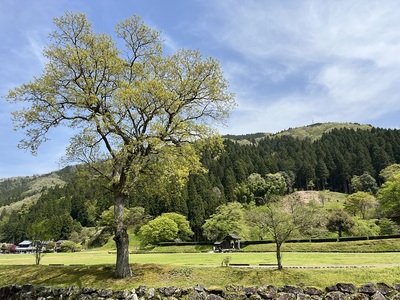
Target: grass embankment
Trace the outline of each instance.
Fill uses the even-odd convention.
[[[288,242],[283,244],[282,251],[287,252],[351,252],[363,253],[366,252],[395,252],[400,251],[400,239],[383,239],[379,240],[371,240],[351,241],[329,242]],[[212,250],[212,245],[199,245],[177,246],[172,245],[170,246],[159,246],[148,252],[155,253],[190,253],[207,252]],[[248,245],[241,249],[242,252],[274,252],[276,245],[272,242],[265,244],[260,244]]]
[[[351,241],[329,242],[320,242],[316,243],[306,242],[292,242],[283,244],[282,251],[293,252],[291,251],[302,252],[355,252],[359,253],[368,252],[393,252],[400,251],[400,239],[382,239],[380,240],[371,240]],[[268,244],[263,244],[249,245],[243,248],[242,251],[247,252],[264,252],[275,251],[275,243],[270,243]]]
[[[169,265],[143,264],[133,264],[134,276],[130,278],[117,280],[113,278],[114,267],[110,265],[100,265],[73,267],[31,266],[14,266],[0,269],[0,286],[12,284],[30,284],[50,286],[73,286],[118,289],[132,289],[144,284],[150,287],[172,286],[183,287],[190,287],[200,283],[207,287],[223,287],[228,284],[236,284],[246,286],[260,286],[264,284],[272,284],[277,286],[290,285],[295,285],[301,282],[306,285],[322,288],[341,282],[351,282],[358,286],[368,282],[384,282],[390,284],[400,281],[400,267],[385,267],[339,269],[285,269],[281,271],[274,269],[248,268],[218,267],[213,268],[199,267],[181,267]]]
[[[98,288],[129,289],[145,284],[150,287],[170,286],[187,287],[197,285],[224,287],[227,283],[248,286],[271,284],[278,286],[287,285],[295,285],[300,282],[308,285],[322,288],[341,282],[350,282],[359,285],[369,282],[383,282],[390,284],[400,281],[400,267],[393,264],[400,263],[400,252],[390,252],[382,253],[378,251],[393,251],[400,250],[400,239],[390,239],[386,240],[371,240],[352,242],[320,243],[284,243],[283,264],[285,270],[279,271],[274,268],[259,267],[260,264],[276,264],[274,244],[250,245],[238,253],[208,253],[212,246],[183,246],[158,247],[146,254],[131,254],[130,260],[135,274],[132,278],[119,280],[113,278],[115,259],[114,245],[110,244],[101,249],[76,253],[53,253],[44,255],[40,266],[34,266],[34,255],[26,254],[0,255],[0,286],[12,284],[28,284],[55,286],[85,286]],[[221,263],[226,257],[230,257],[230,264],[250,264],[250,268],[221,267]],[[137,250],[137,245],[133,244],[131,251]],[[375,251],[378,253],[365,253],[369,251]],[[247,252],[249,251],[267,251],[265,252]],[[346,253],[353,250],[358,253]],[[322,251],[332,251],[326,254]]]

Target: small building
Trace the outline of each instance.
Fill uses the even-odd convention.
[[[33,245],[32,247],[32,241],[28,240],[25,240],[18,244],[18,245],[15,249],[15,253],[34,253],[36,249]]]
[[[227,252],[236,251],[240,250],[240,238],[238,235],[234,234],[229,234],[221,241],[216,241],[213,248],[214,252]]]

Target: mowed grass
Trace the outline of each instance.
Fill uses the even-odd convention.
[[[230,257],[230,264],[249,264],[252,266],[258,266],[261,264],[276,264],[275,252],[259,252],[253,253],[239,252],[237,253],[156,253],[134,254],[130,254],[130,262],[140,264],[153,264],[177,266],[204,267],[219,267],[224,259]],[[393,265],[400,264],[400,252],[372,253],[320,253],[298,252],[283,252],[283,265],[288,267],[343,266],[370,266]],[[65,253],[50,253],[43,256],[41,262],[42,265],[57,265],[61,264],[66,265],[111,265],[115,263],[116,259],[116,254],[105,251],[85,251],[87,252]],[[6,254],[0,256],[0,265],[34,265],[35,259],[33,254]]]
[[[282,251],[297,252],[303,251],[306,252],[359,252],[393,252],[400,251],[400,239],[379,239],[375,240],[344,241],[336,242],[320,242],[316,243],[306,242],[287,242],[282,245]],[[276,247],[274,243],[270,243],[266,244],[259,244],[249,245],[241,249],[246,252],[264,252],[275,251]]]
[[[76,253],[54,253],[45,255],[40,266],[34,266],[34,255],[27,254],[0,255],[0,286],[12,284],[28,284],[55,286],[85,286],[99,288],[124,289],[131,289],[143,284],[149,287],[171,286],[188,287],[202,284],[209,287],[213,286],[223,287],[228,284],[237,284],[245,286],[259,286],[263,284],[273,284],[277,286],[287,285],[295,285],[301,282],[306,285],[323,288],[341,282],[350,282],[359,285],[369,282],[384,282],[388,284],[400,283],[400,267],[396,265],[400,260],[400,253],[283,253],[283,260],[284,270],[279,271],[275,268],[260,267],[259,264],[272,264],[276,262],[274,253],[184,253],[168,254],[162,253],[132,254],[130,258],[134,274],[131,278],[117,280],[113,278],[113,274],[115,266],[115,254],[110,254],[106,251],[88,251]],[[250,267],[221,267],[222,260],[228,256],[232,264],[250,263]]]
[[[106,288],[118,290],[135,288],[143,284],[149,287],[175,286],[180,287],[192,287],[198,284],[208,287],[224,287],[229,284],[235,284],[245,286],[260,286],[264,284],[272,284],[276,286],[303,284],[323,289],[339,282],[353,283],[357,286],[370,282],[384,282],[388,284],[400,283],[400,267],[378,267],[334,269],[295,269],[289,268],[280,270],[269,268],[204,267],[184,267],[156,264],[132,264],[133,276],[126,279],[113,279],[114,265],[68,266],[59,267],[42,265],[38,266],[1,266],[0,271],[0,287],[12,284],[28,284],[65,287],[70,286]]]

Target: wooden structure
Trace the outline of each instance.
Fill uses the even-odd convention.
[[[240,250],[240,238],[238,235],[234,234],[229,234],[221,241],[216,241],[213,248],[214,252],[225,252],[236,251]]]

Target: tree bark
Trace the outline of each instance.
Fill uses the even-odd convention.
[[[276,243],[276,256],[277,260],[278,270],[282,270],[283,269],[282,262],[281,249],[281,245],[280,243]]]
[[[122,195],[116,195],[115,200],[114,212],[115,214],[115,235],[114,239],[116,243],[117,252],[116,261],[115,278],[124,278],[132,276],[132,272],[130,268],[129,261],[129,238],[125,224],[124,219],[124,211],[126,196]]]

